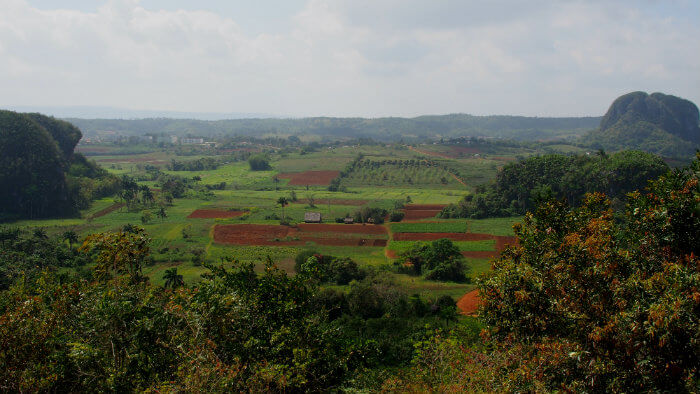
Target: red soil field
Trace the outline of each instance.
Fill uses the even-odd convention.
[[[384,226],[376,225],[352,224],[323,224],[301,223],[297,225],[300,231],[314,233],[343,233],[366,234],[387,234],[387,230]]]
[[[315,199],[314,204],[319,206],[326,205],[330,202],[330,204],[335,205],[361,206],[367,204],[367,200],[340,199],[339,199]],[[299,204],[308,204],[308,199],[301,199],[292,203]]]
[[[445,238],[455,241],[476,241],[494,239],[497,237],[490,234],[468,233],[394,233],[393,239],[397,241],[430,241]]]
[[[246,213],[243,211],[229,211],[225,210],[205,209],[197,209],[187,216],[187,218],[202,218],[206,219],[221,218],[229,218],[240,217]]]
[[[433,218],[447,205],[437,204],[414,204],[410,205],[406,205],[403,210],[405,215],[403,220],[416,220],[429,218]]]
[[[297,241],[273,241],[274,237],[280,239],[293,236],[297,233],[296,229],[287,226],[271,225],[245,224],[239,224],[235,225],[216,225],[214,228],[214,242],[244,245],[287,245],[300,244],[303,242]]]
[[[441,210],[407,210],[403,212],[405,213],[403,220],[417,220],[431,218],[435,218],[440,211]]]
[[[478,307],[482,301],[479,295],[478,290],[474,290],[467,293],[457,302],[457,306],[461,313],[465,315],[475,315],[477,311]]]
[[[276,246],[303,245],[310,241],[320,245],[339,246],[386,246],[387,240],[367,238],[345,238],[338,236],[341,231],[306,231],[300,228],[275,225],[238,224],[234,225],[215,225],[214,230],[214,242],[241,245],[259,245]],[[352,227],[341,225],[336,226],[330,225],[304,225],[304,227],[313,226],[331,226],[335,230],[339,230],[345,227]]]
[[[326,186],[330,184],[331,180],[335,178],[339,175],[339,171],[307,171],[299,173],[285,173],[279,174],[275,177],[282,179],[290,179],[289,185],[317,185]]]

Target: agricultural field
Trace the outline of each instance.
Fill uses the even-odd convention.
[[[490,261],[508,243],[512,243],[512,226],[520,218],[503,218],[479,220],[441,219],[438,215],[447,204],[456,203],[476,186],[495,176],[497,169],[513,157],[504,159],[481,154],[475,149],[434,145],[417,147],[375,145],[323,148],[310,152],[280,151],[261,147],[250,150],[263,152],[269,160],[269,169],[254,172],[245,160],[228,161],[223,157],[199,153],[181,157],[174,151],[133,149],[93,146],[82,148],[83,152],[113,174],[134,178],[141,187],[147,187],[154,196],[151,203],[130,203],[117,196],[97,200],[78,217],[16,222],[21,227],[42,228],[48,235],[57,235],[69,230],[75,231],[81,238],[93,233],[118,230],[129,223],[143,227],[150,238],[152,260],[143,271],[156,284],[162,283],[165,270],[175,267],[187,283],[196,283],[207,270],[205,264],[229,264],[233,260],[260,263],[268,258],[290,275],[294,274],[294,256],[305,250],[313,250],[320,254],[351,258],[363,267],[388,271],[407,291],[433,297],[447,294],[457,300],[474,288],[473,282],[458,283],[433,281],[394,272],[394,262],[409,249],[443,238],[451,239],[465,258],[470,280],[490,269]],[[402,221],[377,224],[343,224],[343,218],[353,216],[358,210],[371,208],[403,213]],[[171,163],[213,158],[218,165],[210,170],[174,171]],[[181,179],[185,187],[182,194],[166,201],[164,179]],[[321,223],[303,223],[306,213],[320,213]],[[340,180],[340,191],[329,191],[329,185],[336,179]],[[357,163],[352,171],[343,173],[353,161]]]

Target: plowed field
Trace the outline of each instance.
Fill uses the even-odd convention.
[[[417,220],[429,218],[433,218],[447,205],[431,204],[414,204],[405,206],[403,211],[405,215],[403,220]]]
[[[240,217],[246,213],[243,211],[229,211],[225,210],[203,209],[197,209],[187,216],[187,218],[202,218],[206,219],[219,218],[229,218]]]
[[[312,233],[342,233],[365,234],[387,234],[387,230],[384,226],[367,224],[369,225],[359,224],[322,224],[300,223],[298,227],[300,231]]]
[[[239,224],[235,225],[215,225],[214,230],[214,242],[239,245],[262,245],[273,246],[304,245],[311,242],[321,245],[340,246],[376,246],[381,247],[386,246],[387,240],[372,238],[371,235],[385,234],[386,230],[380,226],[344,225],[328,225],[300,224],[298,228],[274,225]],[[368,237],[347,237],[355,234],[368,235]],[[361,230],[361,228],[371,228],[370,232]],[[385,232],[376,232],[376,227]]]
[[[455,241],[476,241],[494,239],[497,237],[490,234],[466,233],[394,233],[393,239],[397,241],[430,241],[445,238]]]
[[[335,178],[339,175],[339,171],[307,171],[299,173],[286,173],[278,174],[276,178],[283,179],[290,179],[288,185],[317,185],[326,186],[330,184],[331,180]]]

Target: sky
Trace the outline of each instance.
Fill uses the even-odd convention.
[[[103,106],[138,110],[216,113],[260,113],[294,117],[315,116],[415,116],[427,114],[466,113],[475,115],[602,116],[615,98],[630,91],[664,92],[700,103],[700,1],[696,0],[545,0],[474,1],[466,0],[269,0],[247,1],[215,0],[0,0],[0,108],[37,107]]]

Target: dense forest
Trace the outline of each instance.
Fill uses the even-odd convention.
[[[25,217],[32,218],[69,215],[87,207],[93,198],[113,194],[117,191],[119,183],[117,179],[81,155],[74,152],[74,148],[82,136],[81,131],[69,123],[39,114],[24,114],[7,111],[0,111],[0,185],[0,220]]]
[[[294,119],[244,119],[213,121],[178,119],[149,119],[131,120],[109,119],[67,119],[89,135],[100,131],[114,131],[126,135],[144,135],[148,133],[165,133],[171,135],[194,135],[208,137],[221,137],[235,135],[247,135],[258,136],[267,134],[280,135],[318,135],[329,139],[346,138],[372,138],[387,142],[403,140],[430,139],[437,137],[481,136],[525,140],[549,139],[578,136],[597,127],[600,121],[600,117],[562,118],[547,118],[512,116],[475,116],[462,114],[423,116],[413,118],[379,118],[375,119],[355,118],[329,118],[325,117]]]
[[[291,277],[268,262],[260,274],[249,264],[209,265],[210,272],[197,286],[187,287],[175,269],[166,270],[164,287],[154,285],[141,273],[151,254],[148,235],[136,225],[88,236],[79,248],[68,233],[63,240],[46,240],[45,234],[3,229],[0,247],[15,259],[47,260],[45,265],[90,267],[68,273],[44,270],[31,277],[10,277],[0,299],[0,389],[7,391],[274,391],[370,390],[426,392],[635,391],[697,391],[700,387],[700,248],[700,154],[690,167],[667,172],[629,200],[621,217],[614,217],[610,201],[601,193],[586,194],[575,208],[559,200],[545,200],[516,227],[517,245],[509,247],[478,282],[484,303],[480,310],[481,323],[472,319],[455,325],[455,306],[451,297],[429,300],[407,295],[391,278],[375,270],[360,272],[352,261],[310,253],[299,257],[297,275]],[[321,286],[353,280],[347,293]]]
[[[668,167],[661,158],[652,154],[636,151],[624,151],[609,155],[601,151],[594,155],[584,155],[570,156],[554,154],[532,157],[504,166],[493,183],[477,187],[476,194],[466,196],[457,204],[453,204],[445,208],[441,214],[442,217],[479,218],[501,216],[516,216],[535,209],[538,204],[549,199],[565,199],[571,206],[578,206],[582,201],[586,193],[597,192],[606,193],[619,207],[624,201],[625,195],[632,191],[644,188],[649,181],[668,171]]]

